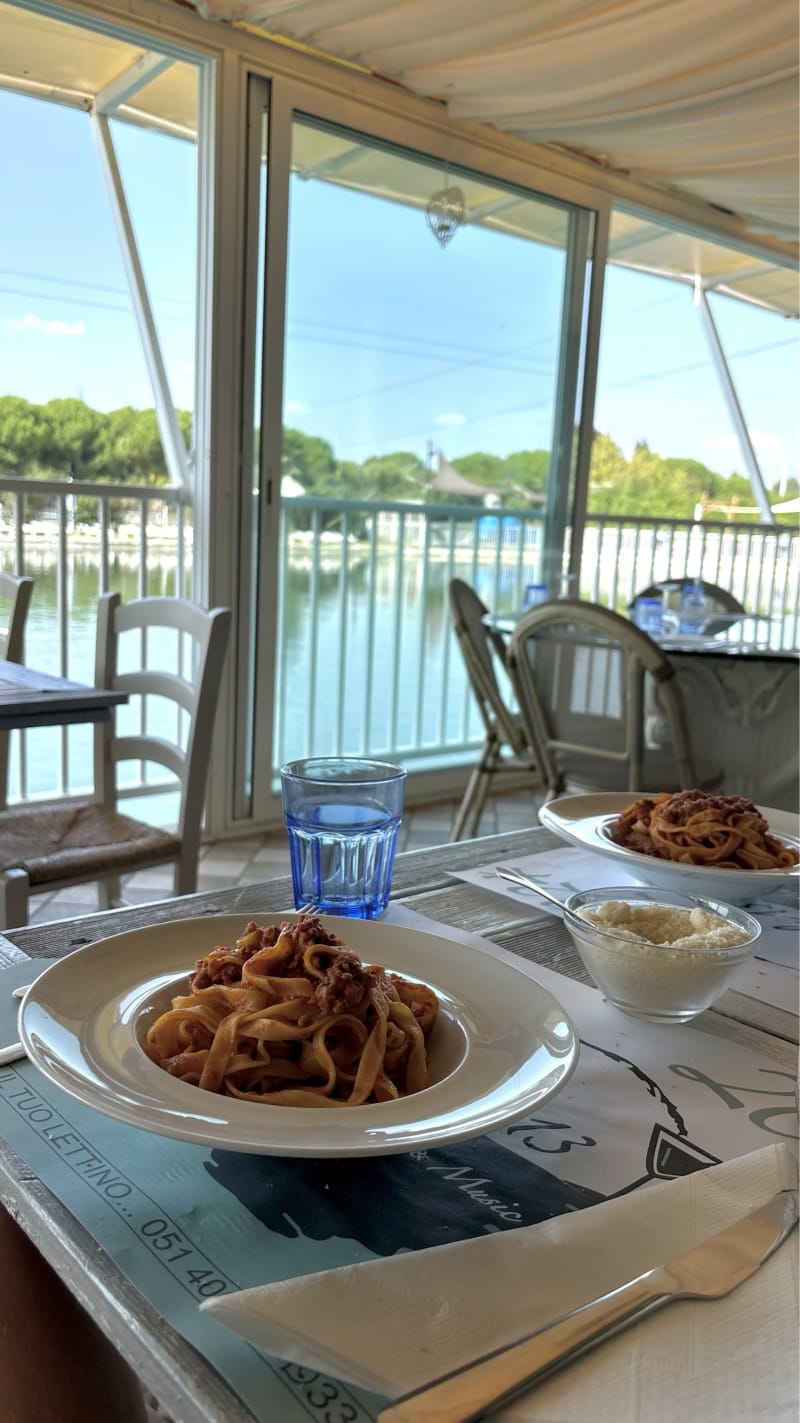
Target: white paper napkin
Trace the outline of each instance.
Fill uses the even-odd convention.
[[[655,1183],[629,1195],[533,1226],[302,1277],[211,1299],[200,1308],[269,1354],[319,1370],[393,1398],[545,1323],[652,1267],[678,1256],[797,1179],[793,1152],[780,1143],[674,1181]],[[784,1247],[731,1295],[717,1302],[675,1302],[604,1344],[494,1415],[497,1419],[557,1423],[673,1423],[685,1419],[780,1423],[798,1419],[797,1231]],[[370,1210],[368,1199],[353,1208]]]

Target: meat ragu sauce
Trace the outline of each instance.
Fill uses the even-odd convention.
[[[752,801],[738,795],[716,796],[697,790],[641,798],[622,811],[609,827],[611,838],[623,847],[651,857],[691,865],[712,865],[718,868],[757,870],[761,869],[792,868],[800,858],[797,851],[771,834],[767,821]]]
[[[294,1107],[331,1107],[384,1102],[417,1092],[428,1086],[427,1042],[437,1017],[440,1001],[432,989],[375,965],[366,964],[313,915],[301,914],[297,921],[262,927],[252,920],[232,948],[217,945],[198,961],[189,977],[188,994],[176,997],[147,1031],[147,1054],[170,1074],[196,1086],[244,1100]]]

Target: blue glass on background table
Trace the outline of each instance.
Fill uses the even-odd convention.
[[[697,579],[685,585],[681,594],[679,610],[679,632],[688,635],[697,635],[703,631],[707,617],[707,608],[705,595],[702,582]]]
[[[635,625],[645,632],[651,637],[656,638],[660,637],[663,631],[663,605],[661,597],[638,597],[634,605],[633,618]]]
[[[547,601],[549,597],[547,585],[543,583],[533,583],[526,586],[523,605],[523,610],[526,611],[538,606]]]
[[[328,757],[290,761],[281,770],[284,815],[289,841],[295,907],[310,905],[322,912],[348,917],[371,919],[381,914],[388,904],[399,826],[401,822],[406,771],[394,764],[347,757]]]

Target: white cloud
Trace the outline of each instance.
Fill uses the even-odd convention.
[[[456,412],[446,412],[438,414],[435,418],[435,423],[440,426],[449,427],[457,427],[466,424],[467,417],[463,414]]]
[[[10,319],[3,322],[4,329],[15,331],[38,331],[46,335],[65,336],[79,336],[85,334],[85,324],[81,321],[68,323],[58,319],[46,320],[29,313],[20,319]]]
[[[760,431],[755,429],[750,431],[750,437],[754,447],[765,454],[774,454],[782,452],[784,445],[782,438],[777,432],[769,431]],[[704,437],[701,443],[705,449],[731,454],[737,454],[741,448],[738,438],[734,432],[728,432],[714,437]]]
[[[784,443],[782,438],[777,432],[767,431],[760,431],[754,430],[751,437],[757,449],[766,453],[775,454],[781,453],[784,448]]]
[[[297,415],[310,413],[311,407],[301,401],[288,401],[285,406],[285,415]]]
[[[732,433],[727,433],[712,437],[702,437],[701,444],[704,449],[728,453],[738,450],[739,444],[737,437]]]

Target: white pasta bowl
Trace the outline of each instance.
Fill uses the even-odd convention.
[[[685,1023],[713,1004],[727,988],[740,965],[751,956],[762,929],[757,920],[741,909],[722,902],[627,885],[582,891],[570,896],[565,905],[564,920],[587,971],[609,1002],[626,1014],[658,1023]],[[654,930],[653,915],[659,910],[678,911],[682,921],[681,937],[690,942],[679,942],[671,925],[668,933],[653,932],[654,943],[643,936]],[[724,940],[737,937],[741,941],[730,944]]]
[[[297,913],[204,915],[144,926],[95,941],[50,964],[27,990],[19,1015],[19,1036],[29,1060],[52,1082],[94,1110],[138,1128],[215,1149],[288,1157],[339,1158],[428,1150],[486,1134],[537,1111],[565,1084],[579,1060],[578,1032],[554,996],[521,968],[451,936],[444,925],[438,933],[394,923],[323,916],[323,924],[362,960],[432,988],[440,1002],[428,1052],[430,1086],[394,1100],[328,1110],[241,1100],[203,1089],[171,1073],[150,1058],[144,1047],[148,1027],[186,987],[192,967],[214,946],[235,944],[253,918],[262,926],[297,921]]]
[[[566,794],[549,802],[538,811],[541,824],[571,844],[607,858],[622,872],[638,883],[656,889],[736,904],[749,904],[792,884],[797,891],[800,878],[800,865],[784,868],[751,870],[724,868],[712,865],[691,865],[651,856],[619,844],[613,838],[613,827],[618,817],[638,796],[630,792]],[[797,817],[785,811],[759,806],[771,832],[786,845],[800,850]]]

